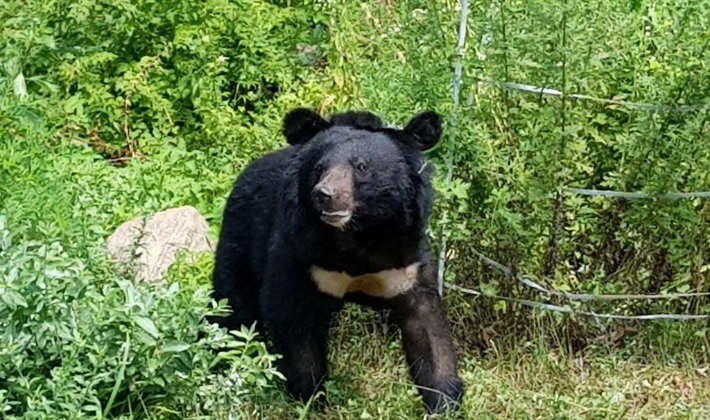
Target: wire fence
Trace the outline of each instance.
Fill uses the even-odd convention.
[[[683,113],[701,111],[710,109],[710,105],[704,104],[675,106],[661,105],[602,98],[578,93],[566,94],[563,91],[552,88],[542,87],[519,83],[509,82],[501,82],[486,80],[487,84],[511,90],[540,94],[559,97],[569,97],[574,99],[590,101],[608,105],[616,105],[634,109],[651,111],[665,113]]]
[[[463,60],[465,52],[465,47],[469,7],[469,0],[461,0],[461,14],[458,32],[455,71],[452,96],[453,104],[450,127],[452,136],[456,136],[456,129],[458,121],[458,110],[460,102],[460,97],[463,72]],[[447,245],[447,227],[444,223],[442,230],[437,278],[438,290],[440,295],[443,295],[443,290]],[[446,158],[447,172],[445,182],[448,186],[451,184],[453,173],[453,159],[450,148]],[[443,215],[444,221],[448,217],[445,211]]]
[[[567,306],[562,306],[534,301],[523,299],[501,296],[491,295],[487,295],[481,292],[471,289],[455,285],[449,283],[445,283],[446,288],[477,297],[489,298],[495,300],[510,302],[537,309],[580,316],[590,317],[598,319],[623,320],[651,321],[656,320],[693,321],[710,319],[710,315],[700,314],[657,314],[631,315],[589,312],[591,311],[576,310]]]
[[[443,294],[445,288],[469,295],[514,303],[541,310],[600,319],[619,320],[660,320],[693,321],[710,319],[710,315],[702,314],[658,314],[628,315],[612,313],[599,313],[575,309],[570,307],[511,297],[486,294],[480,291],[445,282],[448,228],[447,223],[447,212],[444,210],[442,227],[439,245],[439,269],[437,275],[439,293]],[[566,58],[562,63],[562,89],[558,89],[508,81],[482,80],[485,84],[507,90],[557,97],[562,100],[562,137],[566,136],[565,98],[658,113],[675,114],[710,110],[710,104],[678,105],[672,106],[604,98],[578,93],[566,93]],[[543,285],[472,248],[472,253],[487,265],[496,269],[508,277],[516,280],[525,286],[538,292],[545,298],[559,298],[577,302],[651,300],[700,298],[710,296],[710,292],[643,294],[598,294],[561,292],[547,285]],[[568,187],[562,187],[557,190],[553,224],[556,228],[563,194],[593,197],[619,198],[637,200],[664,200],[703,199],[710,198],[710,191],[653,193],[645,192],[631,192]],[[462,80],[465,49],[470,4],[468,0],[461,0],[452,96],[453,102],[450,127],[451,137],[456,137]],[[451,186],[454,166],[450,148],[446,158],[446,172],[445,185]],[[559,246],[561,232],[554,228],[549,242],[552,248]],[[567,11],[565,7],[562,25],[562,43],[566,44]],[[559,147],[565,147],[564,137]]]
[[[619,198],[634,199],[659,199],[674,200],[685,199],[710,198],[710,191],[681,193],[683,192],[676,192],[656,194],[652,194],[640,192],[626,192],[607,190],[584,189],[578,188],[570,188],[566,187],[561,190],[567,193],[585,196],[593,196]]]
[[[710,292],[680,293],[654,294],[594,294],[576,293],[560,292],[555,290],[548,286],[543,286],[527,277],[516,273],[514,270],[490,258],[476,250],[472,249],[472,253],[481,259],[484,263],[497,269],[502,272],[507,276],[515,279],[526,286],[548,295],[560,297],[572,300],[586,301],[597,300],[645,300],[668,299],[686,298],[695,297],[710,296]]]

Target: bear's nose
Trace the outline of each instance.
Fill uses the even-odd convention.
[[[317,204],[322,206],[324,205],[328,205],[331,201],[334,194],[332,190],[325,186],[315,186],[313,193],[313,198]]]

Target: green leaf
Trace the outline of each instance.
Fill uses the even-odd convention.
[[[28,307],[27,302],[23,296],[14,290],[6,289],[1,295],[2,300],[10,307],[14,309],[18,307]]]
[[[493,284],[481,284],[480,287],[481,292],[485,295],[490,296],[497,296],[498,294],[498,288]]]
[[[153,321],[146,317],[135,315],[131,318],[137,325],[154,338],[158,338],[160,334],[158,330]]]
[[[13,82],[13,88],[14,92],[20,99],[24,99],[27,97],[26,82],[24,76],[22,72],[18,73]]]
[[[59,87],[56,85],[46,80],[46,79],[42,77],[38,77],[34,76],[36,77],[31,77],[27,79],[27,80],[37,84],[52,92],[53,93],[55,93],[59,91]]]
[[[185,351],[189,349],[190,348],[190,344],[185,343],[181,342],[168,342],[167,344],[162,347],[162,352],[167,353],[177,353]]]

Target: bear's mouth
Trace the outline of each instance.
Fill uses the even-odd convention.
[[[322,211],[320,217],[323,222],[337,228],[341,228],[345,226],[350,220],[352,216],[352,210],[341,210],[339,211]]]

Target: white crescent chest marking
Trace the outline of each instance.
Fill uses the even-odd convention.
[[[387,270],[353,277],[343,272],[330,271],[314,265],[310,271],[311,277],[320,291],[341,299],[347,292],[361,292],[373,297],[391,298],[409,290],[417,283],[419,263],[414,263],[404,268]]]

